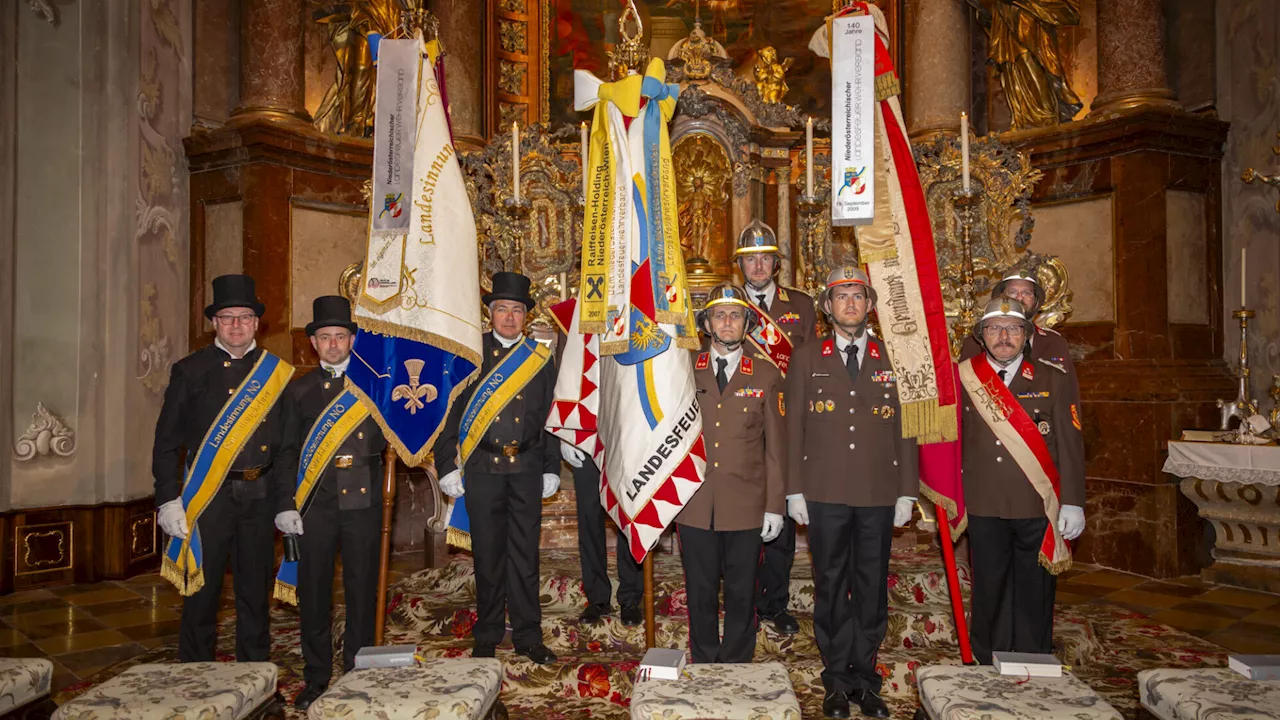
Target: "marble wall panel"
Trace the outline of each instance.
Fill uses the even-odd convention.
[[[1166,217],[1168,310],[1170,323],[1209,324],[1209,299],[1207,264],[1207,234],[1205,210],[1206,199],[1204,193],[1168,190],[1166,194]]]
[[[204,287],[209,293],[212,279],[224,274],[235,274],[243,271],[243,241],[244,225],[243,204],[242,200],[205,205],[204,252]]]
[[[1058,256],[1068,269],[1070,286],[1074,293],[1074,311],[1067,322],[1074,324],[1096,322],[1110,322],[1115,320],[1115,298],[1113,256],[1113,216],[1112,197],[1107,196],[1080,201],[1034,206],[1035,226],[1030,247],[1035,253]]]
[[[366,244],[367,216],[295,206],[292,210],[291,228],[292,266],[291,299],[291,328],[303,328],[312,318],[312,302],[317,296],[337,294],[339,276],[346,267],[363,259]]]

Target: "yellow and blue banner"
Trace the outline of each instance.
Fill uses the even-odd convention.
[[[186,539],[171,537],[162,561],[162,576],[174,584],[181,596],[191,596],[204,587],[203,551],[199,527],[199,518],[220,489],[236,458],[280,397],[294,371],[293,367],[271,353],[264,351],[248,375],[223,406],[205,435],[187,472],[181,496],[189,531]]]

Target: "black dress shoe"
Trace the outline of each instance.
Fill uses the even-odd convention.
[[[612,614],[612,607],[607,603],[593,603],[588,605],[580,617],[581,622],[586,623],[595,623],[600,621],[603,617]]]
[[[823,715],[827,718],[850,718],[850,706],[849,701],[845,693],[837,691],[826,695],[823,704]]]
[[[298,710],[305,710],[327,690],[327,685],[322,685],[307,683],[303,690],[298,693],[293,702],[293,707]]]
[[[543,644],[540,643],[530,648],[524,649],[516,649],[516,654],[524,656],[539,665],[547,665],[557,661],[556,655],[548,648]]]
[[[857,703],[860,709],[862,715],[873,718],[889,718],[889,712],[887,706],[883,700],[876,692],[869,690],[856,690],[853,694],[853,698]]]
[[[644,621],[643,615],[638,605],[625,605],[621,607],[621,621],[624,626],[631,627],[641,625]]]
[[[798,622],[794,616],[784,610],[774,615],[761,615],[762,618],[771,622],[774,626],[777,632],[788,635],[797,634],[800,628]]]
[[[473,649],[472,658],[494,658],[496,655],[496,646],[492,644],[476,644]]]

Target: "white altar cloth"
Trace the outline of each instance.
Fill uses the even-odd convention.
[[[1169,446],[1169,456],[1163,467],[1163,471],[1179,477],[1274,486],[1280,486],[1280,446],[1259,446],[1235,444],[1170,441]]]

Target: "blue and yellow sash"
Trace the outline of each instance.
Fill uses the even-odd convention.
[[[322,475],[337,452],[348,437],[370,414],[369,410],[350,390],[346,390],[335,398],[318,417],[307,435],[299,461],[295,494],[295,508],[305,514],[308,502]],[[278,572],[273,593],[275,598],[297,606],[298,562],[283,562]]]
[[[181,495],[189,531],[187,539],[171,538],[162,563],[162,576],[174,584],[182,596],[192,596],[204,586],[202,547],[198,525],[198,519],[217,493],[236,458],[279,398],[294,371],[293,367],[271,353],[264,351],[252,370],[222,408],[204,437],[187,474]]]
[[[550,351],[542,345],[526,337],[514,345],[507,354],[480,382],[463,413],[459,427],[458,467],[463,468],[495,419],[513,398],[525,388],[550,359]],[[457,547],[470,548],[469,520],[464,495],[456,499],[447,530],[447,541]]]

